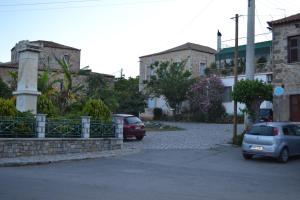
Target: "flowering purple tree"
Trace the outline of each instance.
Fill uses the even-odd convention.
[[[190,89],[188,97],[191,106],[191,110],[194,112],[208,113],[211,109],[218,104],[218,106],[221,106],[224,90],[225,88],[221,81],[218,77],[214,76],[210,77],[208,77],[204,79],[200,79],[193,84]]]

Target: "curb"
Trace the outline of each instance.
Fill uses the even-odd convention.
[[[70,161],[76,161],[89,159],[106,158],[112,157],[123,156],[139,153],[142,150],[134,149],[123,149],[121,150],[115,150],[98,152],[79,154],[80,153],[72,154],[59,154],[55,155],[39,156],[22,157],[14,158],[1,158],[0,161],[0,167],[14,167],[32,165],[40,165],[54,163]]]

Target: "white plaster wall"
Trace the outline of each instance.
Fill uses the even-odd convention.
[[[234,76],[228,76],[226,77],[222,77],[221,80],[225,87],[229,87],[229,86],[233,87],[234,81]],[[225,108],[227,113],[229,114],[233,114],[233,109],[234,103],[233,101],[231,102],[224,102],[223,105]],[[267,75],[272,73],[260,73],[262,74],[257,74],[255,75],[255,79],[262,80],[263,82],[267,82]],[[272,102],[266,101],[264,101],[261,105],[260,109],[261,108],[272,108]],[[238,103],[238,114],[242,114],[242,112],[240,110],[245,108],[245,105],[243,104]],[[246,76],[244,75],[239,75],[238,78],[238,80],[241,80],[246,78]]]

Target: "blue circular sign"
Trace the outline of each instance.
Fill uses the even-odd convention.
[[[276,87],[275,87],[274,91],[274,95],[277,96],[281,96],[284,92],[284,88],[278,86]]]

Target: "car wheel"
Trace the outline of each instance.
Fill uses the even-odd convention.
[[[243,154],[244,159],[248,160],[251,159],[252,159],[253,155],[244,153]]]
[[[138,136],[137,135],[136,140],[141,141],[142,140],[144,136]]]
[[[284,163],[288,162],[289,154],[288,150],[286,147],[282,149],[279,155],[278,160],[279,162]]]

